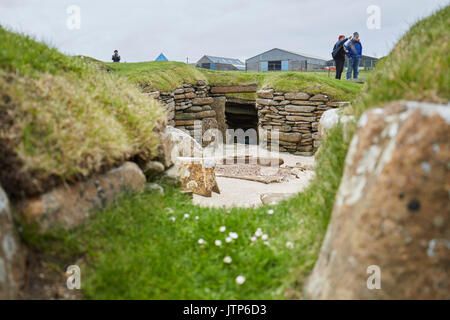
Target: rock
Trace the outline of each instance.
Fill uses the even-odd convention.
[[[301,141],[302,137],[302,135],[298,133],[292,132],[293,133],[279,132],[279,140],[284,141],[290,142],[294,142],[296,143]]]
[[[158,192],[162,195],[164,196],[164,191],[163,187],[156,183],[147,183],[145,186],[145,190],[149,192],[153,191],[157,191]]]
[[[251,84],[249,85],[241,85],[221,86],[217,86],[211,87],[211,93],[252,93],[257,91],[257,84]]]
[[[323,94],[317,94],[315,95],[308,100],[312,101],[328,101],[328,96]]]
[[[0,187],[0,300],[18,299],[19,290],[23,282],[25,273],[25,254],[24,249],[20,242],[14,223],[8,198],[1,186]]]
[[[215,177],[215,163],[213,159],[195,158],[180,158],[176,165],[177,169],[177,175],[181,182],[182,190],[186,190],[191,191],[196,194],[208,197],[212,197],[212,192],[220,193]]]
[[[310,97],[310,95],[304,92],[288,92],[284,95],[287,100],[308,100]]]
[[[314,122],[316,119],[316,117],[297,116],[286,116],[286,119],[289,121],[297,121]]]
[[[339,109],[332,109],[325,111],[320,118],[318,128],[320,135],[323,136],[325,135],[327,131],[328,131],[339,123],[345,124],[350,122],[354,120],[354,116],[350,115],[342,115],[342,114]]]
[[[125,190],[142,191],[146,181],[145,175],[134,162],[125,162],[122,166],[73,185],[62,185],[40,196],[19,201],[17,208],[19,213],[27,224],[36,226],[39,233],[44,233],[55,228],[70,229],[83,223],[90,215],[91,211],[100,209],[113,200],[118,195]]]
[[[203,150],[200,144],[188,134],[181,130],[168,126],[166,130],[171,140],[173,147],[170,153],[172,163],[175,163],[179,157],[202,157]],[[197,121],[197,125],[200,130],[203,122]]]
[[[286,200],[295,195],[295,193],[264,193],[260,195],[260,198],[263,204],[266,205],[271,205],[276,204],[284,200]]]
[[[311,112],[315,111],[316,107],[315,106],[311,106],[293,105],[286,105],[285,107],[285,111],[290,112]]]
[[[208,97],[204,98],[195,98],[192,100],[192,104],[195,105],[208,105],[213,103],[214,101],[215,100],[211,97]]]
[[[144,174],[148,177],[151,177],[157,175],[161,173],[165,170],[165,166],[160,162],[156,161],[150,161],[146,163],[143,169]]]
[[[277,102],[271,99],[264,99],[258,98],[256,101],[257,105],[261,106],[272,105],[277,105]]]
[[[216,112],[216,118],[219,131],[221,132],[224,139],[225,139],[227,126],[226,123],[225,115],[225,111],[226,99],[228,98],[221,96],[223,97],[216,97],[215,96],[214,101],[211,105],[212,109]]]
[[[204,118],[206,119],[202,119],[202,131],[201,133],[203,138],[202,141],[202,146],[205,147],[211,143],[213,141],[208,141],[211,139],[207,139],[207,135],[204,133],[211,129],[218,129],[218,123],[216,119],[214,118]]]
[[[184,113],[176,114],[175,116],[175,120],[188,120],[201,119],[211,117],[215,117],[216,115],[215,111],[213,110],[207,110],[205,111],[188,113]]]
[[[442,105],[414,102],[394,102],[381,109],[374,109],[363,114],[349,148],[345,163],[344,174],[337,194],[331,219],[316,265],[305,287],[306,298],[318,299],[450,299],[448,268],[450,263],[449,216],[448,197],[450,174],[448,167],[450,156],[450,104]],[[368,266],[378,266],[381,274],[380,289],[368,289],[367,283],[372,284],[377,283],[368,277],[375,275]],[[441,220],[438,225],[431,223],[437,219]]]
[[[260,98],[273,98],[274,94],[273,96],[274,90],[272,89],[262,89],[264,90],[260,90],[257,92],[257,96]]]
[[[172,160],[172,151],[174,147],[174,143],[171,136],[170,131],[166,127],[158,131],[159,138],[158,153],[158,158],[163,164],[165,168],[167,168],[171,167],[174,163]]]

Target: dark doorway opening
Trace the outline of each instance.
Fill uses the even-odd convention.
[[[256,144],[259,142],[257,141],[258,137],[257,131],[258,125],[258,116],[255,104],[255,102],[250,100],[245,100],[241,101],[237,100],[227,99],[225,107],[225,118],[227,129],[235,129],[233,130],[241,129],[245,132],[249,129],[255,129],[254,133],[256,134],[256,141],[252,142]],[[245,144],[250,144],[250,136],[246,135],[245,138]]]

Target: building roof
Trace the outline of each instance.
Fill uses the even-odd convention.
[[[273,50],[278,50],[282,51],[296,55],[312,59],[323,60],[321,61],[325,61],[329,60],[318,56],[317,56],[304,53],[296,52],[278,48],[275,48],[271,49],[259,54],[247,59],[248,60],[256,57],[265,53],[269,52]]]
[[[168,60],[164,54],[163,53],[159,53],[161,54],[154,60],[157,61],[168,61]]]
[[[207,55],[204,56],[206,57],[214,63],[230,64],[234,66],[239,69],[245,69],[245,63],[244,63],[238,59],[233,58],[219,57]]]

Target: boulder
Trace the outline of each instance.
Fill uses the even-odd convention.
[[[363,114],[360,119],[357,130],[351,142],[345,162],[344,174],[337,194],[330,222],[317,262],[305,287],[305,297],[312,299],[450,299],[449,267],[450,262],[449,193],[450,173],[449,169],[450,149],[450,105],[439,105],[415,102],[394,102],[381,109],[374,109]]]
[[[83,223],[90,215],[91,211],[100,209],[113,200],[118,195],[125,190],[142,191],[146,182],[146,179],[143,173],[135,163],[131,162],[125,162],[122,166],[73,185],[62,185],[40,196],[19,201],[16,207],[18,212],[26,224],[35,226],[38,233],[45,233],[56,228],[70,229]]]
[[[325,136],[327,131],[328,131],[339,123],[343,124],[344,125],[354,120],[354,116],[352,115],[343,115],[340,109],[334,108],[324,112],[320,118],[318,126],[318,130],[321,136]]]
[[[1,186],[0,187],[0,300],[11,299],[17,299],[20,286],[23,282],[25,270],[25,257],[24,248],[21,246],[18,235],[15,228],[8,198]]]
[[[179,158],[176,165],[177,171],[177,175],[181,183],[182,190],[191,191],[192,193],[208,197],[212,197],[212,192],[220,193],[215,177],[215,161],[211,159],[199,158]]]
[[[165,170],[165,167],[161,162],[157,161],[148,161],[144,166],[143,170],[144,174],[148,177],[152,177],[161,173]]]

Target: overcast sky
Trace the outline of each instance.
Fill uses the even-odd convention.
[[[171,60],[195,62],[204,54],[245,59],[276,47],[331,59],[331,49],[339,34],[351,34],[355,31],[359,32],[363,46],[364,54],[379,57],[387,54],[401,35],[417,20],[448,4],[449,0],[245,0],[95,0],[0,0],[0,25],[29,34],[54,46],[65,53],[86,55],[108,62],[114,49],[118,49],[123,61],[130,62],[154,60],[161,51]],[[367,9],[371,4],[380,7],[380,29],[369,29],[366,24],[369,17]],[[67,13],[67,8],[72,5],[80,7],[80,29],[67,28],[67,20],[74,16]]]

